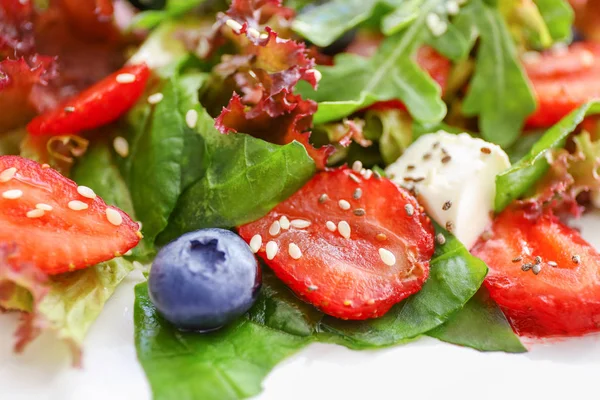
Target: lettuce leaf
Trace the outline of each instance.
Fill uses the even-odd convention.
[[[163,10],[149,10],[138,13],[132,21],[129,27],[131,29],[152,29],[164,21],[182,16],[187,12],[203,4],[207,0],[168,0]]]
[[[549,151],[564,147],[567,138],[583,120],[587,116],[600,113],[600,101],[592,101],[575,110],[565,117],[558,123],[548,130],[524,157],[507,170],[496,177],[496,188],[495,209],[498,213],[514,200],[519,198],[527,192],[550,169],[546,156]]]

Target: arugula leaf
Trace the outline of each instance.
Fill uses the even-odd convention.
[[[581,123],[586,116],[600,113],[600,101],[592,101],[582,106],[565,117],[558,123],[548,130],[531,149],[528,154],[510,168],[496,177],[496,188],[495,211],[500,212],[509,204],[514,200],[526,193],[528,189],[546,173],[549,167],[548,163],[545,157],[546,153],[550,150],[563,147],[569,134]]]
[[[574,12],[567,0],[533,0],[537,7],[541,15],[554,42],[567,42],[571,40],[572,36],[571,28],[574,22]]]
[[[326,316],[321,323],[321,330],[332,335],[331,339],[353,348],[367,348],[388,346],[412,339],[429,331],[445,322],[456,312],[461,309],[480,287],[487,273],[487,266],[479,259],[471,255],[457,239],[437,226],[436,231],[446,236],[446,243],[442,246],[438,246],[430,265],[430,276],[420,291],[392,308],[387,314],[380,318],[362,321],[345,321]]]
[[[135,287],[136,299],[134,308],[135,340],[138,358],[147,375],[155,400],[188,399],[201,398],[205,400],[240,399],[250,397],[261,392],[261,382],[271,369],[282,360],[298,351],[310,342],[309,338],[292,335],[272,329],[248,319],[242,318],[232,325],[213,333],[203,334],[179,331],[161,317],[157,312],[149,299],[147,286],[145,282]]]
[[[446,342],[473,348],[480,351],[502,351],[512,353],[519,353],[527,351],[513,331],[505,316],[495,302],[490,298],[486,288],[481,288],[466,304],[463,308],[456,313],[445,323],[427,333],[427,335]]]
[[[165,20],[176,18],[182,16],[187,12],[199,6],[207,0],[168,0],[164,9],[160,10],[148,10],[137,14],[133,19],[129,27],[131,29],[151,29],[155,27]]]
[[[533,112],[536,106],[535,99],[523,69],[518,60],[514,45],[506,26],[498,10],[484,4],[482,0],[473,0],[462,10],[477,28],[480,36],[480,42],[474,76],[471,82],[469,90],[463,104],[462,110],[466,116],[479,116],[479,125],[483,138],[503,146],[508,146],[515,141],[520,134],[525,118]]]
[[[349,54],[341,54],[336,57],[334,66],[318,68],[323,75],[316,92],[306,85],[299,86],[299,93],[320,103],[314,120],[317,124],[338,120],[349,115],[378,101],[400,98],[417,121],[432,123],[439,122],[446,115],[446,105],[441,99],[441,88],[416,63],[413,58],[408,56],[414,53],[427,37],[428,31],[425,22],[426,14],[440,4],[442,0],[425,0],[421,6],[422,12],[414,22],[403,31],[384,40],[376,54],[369,59]]]

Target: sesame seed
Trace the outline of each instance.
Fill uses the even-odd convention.
[[[349,225],[346,221],[340,221],[338,224],[338,231],[340,232],[341,236],[347,239],[349,239],[351,235],[351,229]]]
[[[440,144],[439,140],[438,142],[435,142],[432,146],[433,149],[435,149],[439,148]]]
[[[247,34],[255,38],[259,38],[260,37],[260,33],[257,29],[250,27],[247,30]]]
[[[523,264],[521,268],[523,272],[529,271],[533,266],[533,264],[527,263],[525,264]]]
[[[540,273],[541,269],[541,265],[539,264],[535,264],[532,268],[533,273],[536,275],[538,275]]]
[[[269,241],[266,246],[266,255],[268,260],[273,260],[276,255],[278,251],[278,247],[277,243],[273,241]]]
[[[405,205],[405,211],[408,216],[413,216],[415,211],[414,206],[411,204],[409,203]]]
[[[42,165],[42,169],[46,169],[50,168],[50,165],[45,163],[43,164]]]
[[[68,203],[68,208],[75,211],[79,211],[88,209],[88,204],[85,203],[77,200],[73,200]]]
[[[423,177],[417,177],[419,178],[415,178],[414,177],[413,182],[417,183],[422,181],[426,179]]]
[[[128,141],[124,138],[120,136],[118,136],[114,138],[113,143],[113,147],[116,153],[120,156],[124,158],[128,156],[129,154],[129,145]]]
[[[452,201],[447,201],[443,204],[442,209],[444,211],[445,211],[449,210],[452,206]]]
[[[232,19],[228,19],[225,24],[237,33],[238,33],[242,30],[243,26],[238,22]]]
[[[290,256],[291,257],[296,260],[300,259],[302,257],[302,253],[299,247],[294,243],[290,243],[288,247],[288,252]]]
[[[385,241],[387,239],[387,235],[386,235],[383,233],[379,233],[376,235],[376,239],[379,241]]]
[[[123,220],[121,213],[114,209],[109,207],[107,207],[105,212],[108,220],[112,225],[119,226],[122,224]]]
[[[67,113],[72,113],[76,111],[74,110],[76,110],[74,106],[65,106],[63,109],[64,112]]]
[[[444,235],[441,233],[440,233],[436,235],[436,240],[438,244],[443,245],[446,243],[446,239]]]
[[[53,209],[53,207],[47,204],[43,203],[40,203],[36,204],[35,208],[40,210],[47,211],[52,211]]]
[[[329,198],[327,194],[321,194],[318,200],[320,204],[321,203],[322,204],[328,200]]]
[[[298,219],[296,219],[291,221],[291,226],[298,229],[301,229],[309,227],[311,224],[311,222],[306,220]]]
[[[341,199],[343,200],[339,200],[338,204],[341,209],[344,210],[349,210],[351,207],[350,203],[348,201]]]
[[[326,224],[327,229],[331,231],[331,232],[335,232],[337,228],[334,222],[330,221],[327,221]]]
[[[360,188],[356,188],[353,194],[353,199],[357,200],[361,198],[362,196],[362,190]]]
[[[368,305],[373,305],[375,302],[375,300],[373,299],[369,299],[367,302]]]
[[[78,186],[77,191],[80,195],[86,198],[93,199],[94,199],[97,197],[94,191],[90,188],[86,186]]]
[[[281,227],[280,222],[276,220],[271,225],[269,229],[269,234],[272,236],[276,236],[280,233],[281,229]]]
[[[431,153],[425,153],[422,158],[424,159],[422,160],[429,160],[431,157]]]
[[[410,171],[415,169],[415,166],[413,165],[407,165],[406,169],[408,170],[406,171]]]
[[[454,225],[452,221],[447,221],[446,226],[445,224],[446,229],[448,232],[452,232],[453,228],[454,230]]]
[[[260,39],[263,40],[270,38],[268,37],[270,36],[266,33],[261,33],[260,35]],[[317,79],[317,83],[320,79],[321,78],[316,75],[318,74],[315,74],[315,78]]]
[[[552,261],[548,261],[547,264],[552,267],[554,267],[554,268],[558,266],[558,264],[556,262]]]
[[[279,221],[280,223],[281,229],[287,230],[289,229],[291,224],[289,220],[286,216],[282,216]]]
[[[381,259],[386,265],[391,266],[395,265],[396,261],[396,258],[393,253],[388,250],[380,247],[378,251]]]
[[[31,210],[26,213],[27,218],[29,218],[33,219],[42,217],[46,213],[42,210],[38,209],[33,209],[35,210]]]
[[[364,174],[364,179],[368,180],[372,177],[373,173],[373,171],[371,170],[366,170],[366,172]]]
[[[581,259],[582,258],[578,255],[573,255],[572,258],[573,263],[578,264],[580,263]]]
[[[163,100],[164,96],[162,93],[158,92],[148,96],[147,101],[149,102],[147,103],[154,105],[159,103]]]
[[[17,171],[17,168],[13,167],[12,167],[5,170],[0,173],[0,181],[1,183],[5,183],[13,179]]]
[[[366,215],[366,211],[364,209],[360,208],[353,210],[353,214],[357,216],[362,216]]]
[[[188,110],[185,116],[185,120],[188,127],[192,129],[194,129],[195,128],[198,121],[198,114],[196,110],[192,109]]]
[[[519,256],[513,259],[512,260],[513,263],[515,263],[519,262],[523,260],[523,257]]]
[[[313,292],[311,291],[315,291],[319,288],[315,285],[309,285],[307,288],[308,291]]]
[[[483,147],[480,149],[481,153],[488,155],[492,152],[490,148],[484,147]]]
[[[536,256],[534,260],[535,264],[541,264],[543,260],[542,261],[542,257],[538,256]]]
[[[348,175],[350,179],[357,183],[360,183],[361,182],[359,178],[355,175],[351,173]]]
[[[358,173],[363,169],[363,165],[361,161],[359,160],[355,160],[352,166],[352,170]]]
[[[2,197],[5,199],[10,199],[12,200],[21,198],[23,196],[23,192],[22,191],[17,189],[12,189],[14,190],[10,190],[3,192]]]
[[[119,83],[131,83],[135,81],[136,79],[135,75],[128,73],[121,73],[116,76],[116,81]]]
[[[441,160],[441,162],[445,164],[449,162],[450,160],[451,162],[452,157],[449,155],[444,156]]]
[[[257,253],[260,249],[262,245],[262,236],[259,234],[255,234],[251,239],[249,245],[253,253]]]

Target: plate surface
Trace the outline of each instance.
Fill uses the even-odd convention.
[[[336,345],[313,344],[280,365],[268,376],[264,384],[265,391],[257,400],[322,399],[478,399],[599,399],[598,383],[600,366],[600,335],[546,343],[529,343],[530,352],[525,354],[483,353],[425,338],[406,345],[375,351],[352,351]],[[142,279],[141,274],[133,272],[118,289],[91,330],[84,347],[84,368],[80,370],[70,368],[70,360],[66,347],[48,335],[43,336],[19,356],[12,353],[12,336],[17,320],[16,315],[0,315],[0,399],[71,400],[146,400],[151,398],[150,391],[135,355],[132,314],[133,286]],[[600,249],[600,213],[587,215],[573,224],[582,228],[583,236]]]

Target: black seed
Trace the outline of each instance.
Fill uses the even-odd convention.
[[[366,211],[364,209],[361,208],[353,210],[354,215],[358,216],[362,216],[366,215]]]
[[[432,149],[437,149],[440,145],[440,143],[439,142],[435,142],[432,147],[434,148]]]
[[[580,263],[581,259],[582,258],[578,255],[573,255],[572,258],[573,263],[578,264]]]
[[[451,156],[449,155],[444,156],[441,160],[442,164],[443,162],[444,164],[449,162],[450,160],[451,162]]]
[[[486,147],[483,147],[480,149],[482,153],[487,154],[491,154],[491,149],[490,149]]]
[[[424,177],[420,177],[418,178],[414,178],[413,181],[416,182],[420,182],[426,179]]]
[[[543,260],[542,259],[540,256],[536,256],[534,260],[535,260],[535,264],[541,264]]]
[[[327,201],[328,199],[328,195],[326,194],[322,194],[319,198],[318,200],[321,204]]]
[[[407,165],[406,169],[409,171],[414,170],[415,168],[415,166],[413,165]]]
[[[429,153],[425,153],[423,156],[423,160],[429,160],[431,158],[431,154]]]
[[[454,228],[454,225],[452,221],[448,221],[445,226],[447,231],[452,232]]]
[[[451,201],[447,201],[443,204],[442,209],[442,210],[446,211],[450,209],[452,207],[452,203]]]
[[[523,264],[521,268],[523,272],[524,271],[528,271],[533,268],[533,265],[529,263],[525,263],[527,264]]]
[[[513,263],[516,263],[521,261],[524,259],[520,256],[517,257],[513,259],[512,260]]]

